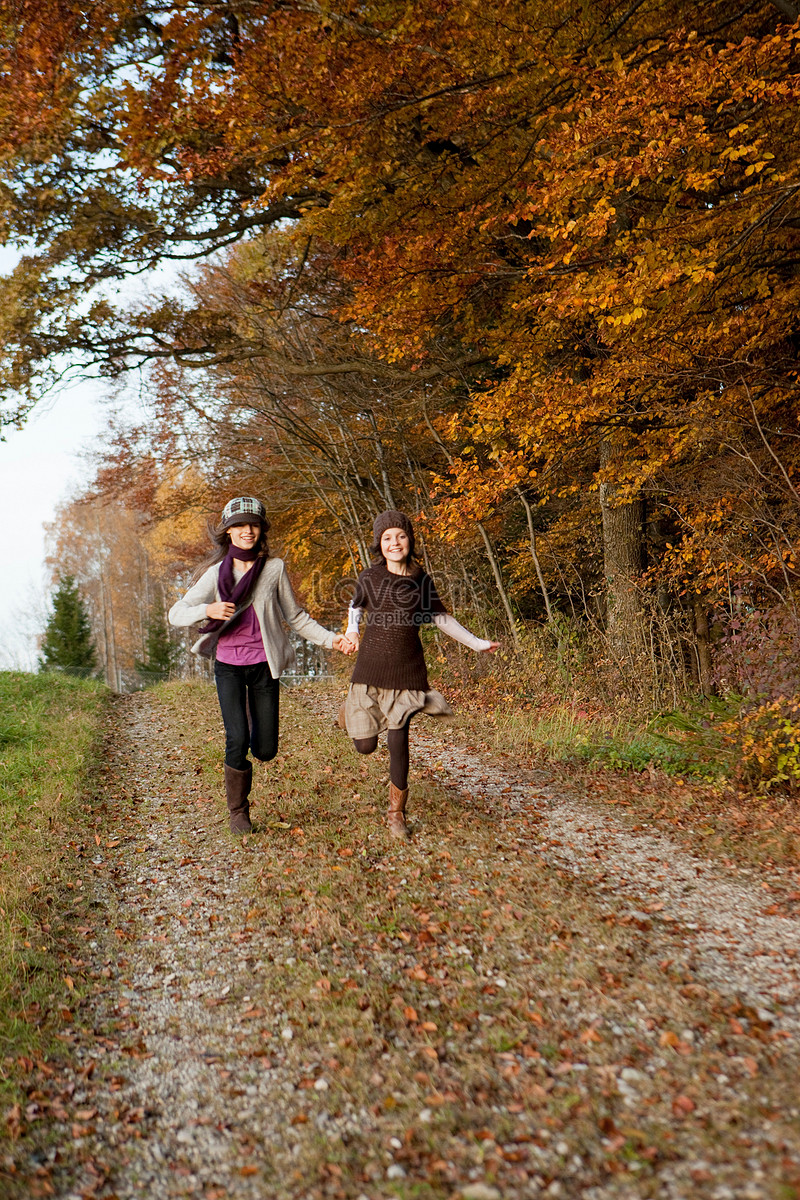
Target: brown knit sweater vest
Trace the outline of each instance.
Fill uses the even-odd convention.
[[[365,611],[366,618],[357,661],[350,681],[390,689],[428,690],[427,671],[419,631],[420,625],[430,620],[433,614],[446,612],[431,577],[419,567],[407,576],[399,576],[390,572],[383,563],[367,569],[359,577],[351,604]]]

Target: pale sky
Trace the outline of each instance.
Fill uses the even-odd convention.
[[[0,509],[10,524],[12,553],[3,566],[3,585],[0,589],[0,669],[36,669],[35,633],[40,627],[49,590],[42,564],[45,551],[43,524],[52,520],[59,502],[66,499],[91,477],[91,468],[78,457],[92,446],[107,421],[100,405],[100,387],[88,381],[63,390],[49,405],[35,411],[21,431],[6,430],[6,440],[0,443]]]
[[[107,425],[107,415],[102,403],[108,385],[89,380],[62,388],[34,411],[20,431],[4,428],[5,441],[0,441],[0,510],[11,522],[13,555],[3,570],[3,585],[0,589],[0,669],[35,670],[37,658],[36,635],[43,629],[50,586],[43,567],[45,548],[43,524],[53,519],[57,505],[79,491],[92,478],[92,467],[81,458],[94,448]],[[178,287],[177,270],[168,264],[124,284],[124,293],[133,302],[150,294],[155,288],[170,290]],[[10,247],[0,247],[0,275],[11,271],[18,260],[19,252]],[[122,403],[127,412],[138,408],[134,386]]]

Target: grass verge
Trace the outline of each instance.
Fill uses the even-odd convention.
[[[82,808],[99,741],[99,726],[109,693],[102,684],[53,673],[36,675],[3,671],[0,675],[0,1114],[0,1148],[4,1137],[13,1137],[18,1124],[19,1080],[31,1067],[31,1060],[45,1055],[53,1032],[46,1017],[52,1012],[54,993],[68,1001],[69,994],[51,934],[51,911],[61,903],[61,877],[69,857],[69,846],[84,818]]]

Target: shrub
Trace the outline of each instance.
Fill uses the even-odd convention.
[[[800,620],[785,604],[766,610],[754,610],[737,616],[723,629],[716,655],[715,682],[720,692],[751,696],[760,700],[784,699],[800,695]]]
[[[732,735],[739,739],[739,757],[741,773],[751,782],[758,782],[765,789],[781,783],[794,787],[800,786],[800,694],[763,701],[741,711],[736,719],[727,723]]]

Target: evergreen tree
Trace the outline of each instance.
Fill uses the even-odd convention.
[[[92,639],[90,622],[86,606],[73,576],[67,575],[60,579],[53,597],[53,610],[46,628],[39,661],[40,670],[59,669],[72,674],[87,676],[95,671],[97,664],[95,647]]]
[[[157,602],[153,607],[149,618],[145,643],[145,660],[136,660],[136,668],[146,683],[167,677],[175,666],[181,650],[171,639],[163,604]]]

